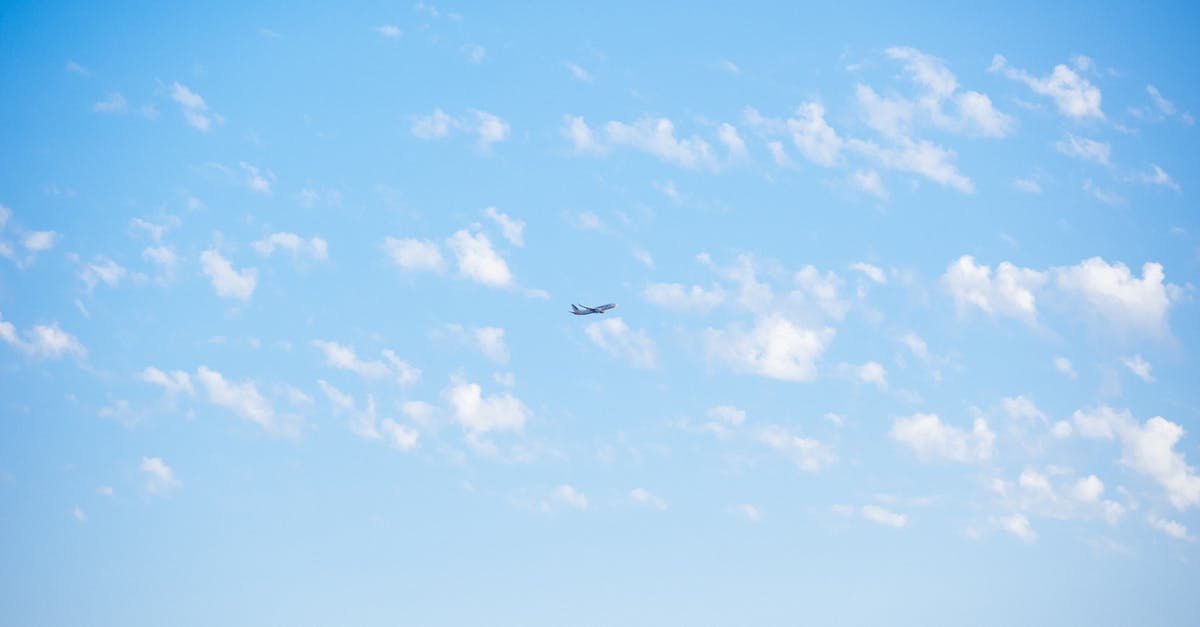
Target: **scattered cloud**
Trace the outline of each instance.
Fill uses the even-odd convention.
[[[445,264],[440,249],[437,243],[428,240],[406,239],[400,239],[388,236],[385,240],[385,249],[388,255],[397,266],[404,270],[412,272],[421,272],[425,271],[439,273],[444,272]]]
[[[176,478],[174,470],[170,467],[159,457],[144,457],[138,468],[143,476],[143,488],[148,495],[164,495],[178,489],[183,485],[182,481]]]
[[[289,251],[294,256],[307,256],[313,259],[322,261],[328,259],[328,246],[325,240],[315,236],[307,240],[296,234],[285,232],[277,232],[253,243],[254,249],[264,256],[270,256],[278,249]]]
[[[648,302],[663,308],[686,312],[704,313],[722,304],[726,296],[723,289],[715,284],[709,289],[694,285],[689,288],[677,283],[651,283],[644,289],[643,296]]]
[[[221,116],[210,110],[203,97],[194,92],[185,85],[175,82],[170,86],[170,98],[179,104],[185,120],[189,126],[203,132],[208,132],[214,124],[221,124],[224,120]]]
[[[655,495],[643,488],[638,487],[630,491],[630,498],[636,503],[649,507],[658,511],[666,511],[669,505],[661,498]]]
[[[575,79],[587,83],[591,83],[593,79],[589,73],[582,67],[575,63],[567,61],[568,62],[564,62],[564,66],[571,74]]]
[[[789,457],[801,470],[812,472],[820,470],[833,464],[838,459],[830,447],[815,439],[802,437],[791,433],[782,427],[776,426],[770,426],[763,429],[759,434],[759,440],[769,447]]]
[[[731,507],[731,513],[735,516],[752,523],[757,523],[761,521],[763,517],[763,513],[756,506],[749,504],[738,504]]]
[[[504,238],[514,245],[520,247],[524,247],[524,234],[525,222],[511,217],[493,207],[490,206],[484,209],[484,214],[500,227]]]
[[[246,268],[242,270],[235,270],[231,262],[214,249],[209,249],[202,253],[200,257],[203,273],[209,277],[218,296],[225,298],[232,298],[247,301],[251,298],[257,284],[257,268]]]
[[[875,505],[865,505],[860,508],[860,512],[864,519],[874,522],[878,524],[898,528],[902,528],[906,526],[907,522],[907,517],[903,514],[896,513]]]
[[[118,92],[111,92],[105,99],[95,102],[91,108],[93,112],[112,114],[122,114],[127,112],[128,106],[124,97]]]
[[[1056,150],[1068,156],[1087,161],[1091,161],[1103,165],[1110,165],[1111,148],[1109,144],[1086,138],[1078,137],[1072,134],[1068,134],[1065,138],[1054,143]]]
[[[990,266],[976,264],[973,256],[965,255],[951,264],[941,279],[941,284],[952,296],[960,315],[973,307],[994,315],[1003,315],[1017,318],[1031,325],[1035,325],[1037,321],[1037,309],[1034,291],[1047,282],[1048,278],[1044,273],[1016,266],[1008,262],[1002,262],[996,269],[994,278]]]
[[[1069,117],[1081,120],[1092,119],[1104,119],[1104,114],[1101,109],[1101,94],[1100,90],[1063,63],[1056,65],[1051,73],[1044,77],[1036,77],[1023,70],[1010,66],[1004,56],[996,54],[993,59],[988,71],[1000,73],[1010,79],[1024,83],[1034,92],[1053,99],[1060,113]]]
[[[18,336],[15,325],[4,320],[0,314],[0,340],[33,357],[45,359],[57,359],[66,355],[71,355],[82,360],[87,357],[87,351],[77,338],[59,327],[57,321],[47,325],[36,325],[23,333],[25,340]]]
[[[703,337],[710,358],[725,364],[733,370],[786,381],[805,382],[815,380],[817,373],[816,362],[833,340],[835,333],[834,328],[807,328],[779,314],[771,314],[759,318],[751,329],[744,330],[736,324],[721,330],[710,328],[705,331]]]
[[[1183,510],[1200,504],[1200,477],[1193,466],[1188,465],[1183,453],[1175,450],[1175,446],[1184,436],[1183,426],[1157,416],[1139,424],[1127,410],[1119,412],[1104,405],[1092,409],[1075,411],[1072,417],[1076,431],[1084,438],[1110,440],[1116,437],[1120,442],[1122,454],[1121,463],[1127,467],[1154,480],[1162,486],[1170,503],[1178,510]]]
[[[482,233],[472,234],[465,229],[458,231],[446,241],[446,245],[456,257],[459,274],[463,277],[490,287],[510,287],[513,283],[513,276],[505,260],[494,250],[488,237]]]
[[[413,117],[410,130],[414,137],[426,140],[434,140],[449,137],[455,130],[475,135],[477,139],[477,148],[484,153],[490,152],[492,145],[507,140],[511,130],[509,125],[497,115],[481,110],[471,110],[460,116],[452,116],[437,107],[431,114]]]
[[[1137,354],[1132,357],[1128,357],[1122,358],[1122,363],[1132,372],[1144,381],[1148,383],[1154,382],[1155,379],[1151,373],[1151,365],[1143,359],[1141,355]]]
[[[709,144],[698,136],[682,139],[676,138],[673,124],[668,118],[643,118],[630,124],[617,121],[610,121],[604,126],[606,139],[610,144],[618,146],[627,146],[649,154],[669,163],[690,169],[704,169],[715,170],[719,167],[717,160]]]
[[[562,484],[555,489],[553,493],[554,500],[560,504],[579,510],[587,510],[589,506],[589,501],[585,494],[568,484]]]
[[[652,369],[657,367],[658,362],[656,345],[643,330],[633,331],[621,317],[612,317],[599,322],[590,323],[585,329],[585,333],[591,342],[615,357],[621,358],[634,368]]]
[[[915,414],[907,418],[901,418],[894,420],[889,436],[912,450],[921,461],[945,460],[966,463],[976,463],[990,460],[994,450],[995,436],[983,418],[975,418],[973,430],[969,433],[957,427],[942,422],[936,414]]]

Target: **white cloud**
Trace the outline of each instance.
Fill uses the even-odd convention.
[[[750,504],[739,504],[732,507],[731,511],[734,515],[752,523],[760,522],[763,516],[762,512],[756,507]]]
[[[103,283],[111,287],[116,287],[127,273],[126,269],[107,257],[97,256],[93,261],[85,264],[79,276],[86,284],[90,293],[98,283]]]
[[[486,49],[479,44],[469,43],[462,46],[460,50],[461,52],[468,62],[475,64],[482,63],[486,56]]]
[[[1027,193],[1038,194],[1043,190],[1037,180],[1031,179],[1017,179],[1013,181],[1013,186],[1019,190]]]
[[[858,188],[881,200],[887,200],[889,196],[887,189],[884,186],[881,178],[876,170],[857,170],[851,175],[850,182]]]
[[[306,255],[317,260],[326,260],[328,256],[328,246],[325,240],[315,236],[307,240],[296,234],[287,232],[277,232],[253,243],[254,248],[261,254],[269,257],[277,248],[289,251],[295,256]]]
[[[58,235],[55,231],[31,231],[25,235],[22,243],[25,248],[31,252],[35,253],[51,249],[55,245]]]
[[[638,487],[631,490],[630,497],[634,502],[648,506],[659,511],[666,511],[669,505],[661,498],[655,495],[643,488]]]
[[[1004,397],[1001,402],[1001,407],[1003,411],[1008,417],[1021,420],[1036,420],[1044,423],[1048,420],[1046,415],[1036,404],[1033,400],[1023,395],[1015,397]]]
[[[925,140],[914,141],[908,138],[898,138],[895,143],[895,147],[882,147],[874,142],[855,139],[849,140],[848,145],[851,149],[875,159],[883,166],[890,169],[918,174],[936,183],[953,188],[965,193],[974,193],[973,182],[957,170],[953,163],[955,152]]]
[[[1166,490],[1168,499],[1180,511],[1200,504],[1200,477],[1193,466],[1188,465],[1183,453],[1175,450],[1175,446],[1184,436],[1184,428],[1157,415],[1142,424],[1137,423],[1128,411],[1118,412],[1104,405],[1089,411],[1079,410],[1072,415],[1075,425],[1082,437],[1105,439],[1112,439],[1114,435],[1120,440],[1122,455],[1121,460],[1122,464],[1155,480]]]
[[[940,459],[958,462],[971,463],[986,461],[992,457],[995,436],[983,418],[976,418],[971,434],[957,427],[943,423],[936,414],[915,414],[910,417],[895,420],[889,434],[895,440],[909,447],[921,461],[930,461]]]
[[[437,108],[429,116],[414,116],[410,130],[414,136],[421,139],[436,139],[448,136],[452,128],[457,125],[457,121],[447,114],[442,109]]]
[[[855,262],[848,267],[853,270],[863,273],[874,282],[878,284],[886,284],[887,280],[884,271],[879,267],[863,262]]]
[[[79,506],[75,506],[72,510],[72,515],[78,522],[82,523],[87,521],[87,517],[85,513]]]
[[[692,312],[706,312],[720,305],[725,300],[725,293],[719,286],[714,285],[708,290],[694,284],[690,289],[678,283],[651,283],[644,289],[643,296],[652,304],[668,309]]]
[[[505,331],[501,328],[495,327],[483,327],[474,330],[475,339],[484,355],[490,359],[498,363],[507,363],[509,356],[509,351],[504,338]]]
[[[440,273],[444,270],[445,264],[438,244],[428,240],[406,239],[400,239],[388,236],[385,240],[385,250],[397,266],[408,271],[428,271]]]
[[[390,418],[386,418],[381,421],[380,426],[384,437],[387,442],[395,448],[406,451],[414,449],[417,445],[419,440],[419,432],[412,428],[402,425]]]
[[[887,387],[887,376],[886,369],[880,364],[874,361],[869,361],[854,368],[854,375],[860,382],[874,385],[879,389],[884,391]]]
[[[508,393],[501,395],[483,396],[480,385],[463,381],[456,381],[442,393],[448,402],[455,421],[467,431],[469,435],[481,435],[493,432],[521,432],[530,414],[529,409],[517,398]]]
[[[928,349],[927,343],[918,335],[914,332],[910,331],[901,338],[901,342],[908,348],[913,355],[922,361],[928,361],[930,355]]]
[[[1149,383],[1155,380],[1151,372],[1151,364],[1145,361],[1139,353],[1131,357],[1122,358],[1122,363],[1132,372],[1144,381]]]
[[[376,406],[373,395],[368,393],[364,410],[359,410],[353,397],[323,380],[317,380],[318,384],[329,400],[336,416],[349,414],[348,428],[354,434],[365,439],[374,440],[382,439],[378,428],[376,414]],[[406,440],[407,431],[395,423],[394,432],[388,436],[398,448],[405,449],[401,446]],[[394,442],[397,437],[401,438],[399,442]],[[415,437],[411,444],[415,446]]]
[[[449,136],[452,132],[460,131],[476,135],[478,148],[485,153],[490,151],[491,145],[506,140],[510,133],[510,126],[499,117],[486,111],[478,110],[469,110],[467,114],[460,117],[451,116],[438,107],[431,114],[422,116],[413,116],[410,131],[416,138],[428,140],[441,139]]]
[[[1016,317],[1031,325],[1036,324],[1037,316],[1036,299],[1033,292],[1048,280],[1045,274],[1030,269],[1018,267],[1008,262],[1002,262],[997,268],[993,279],[991,267],[977,264],[971,255],[964,255],[950,265],[941,279],[942,284],[952,295],[960,315],[971,307],[976,307],[990,314]]]
[[[514,245],[522,248],[524,244],[523,232],[524,233],[525,222],[511,217],[504,213],[499,211],[494,207],[489,206],[484,210],[485,214],[497,224],[501,229],[504,238]]]
[[[564,67],[566,67],[574,78],[583,82],[590,83],[592,82],[592,77],[586,70],[577,64],[572,62],[564,62]]]
[[[172,395],[185,392],[190,396],[194,396],[194,389],[188,373],[178,370],[168,373],[153,367],[146,367],[139,375],[139,379],[147,383],[161,386],[167,393]]]
[[[594,131],[587,125],[582,116],[564,115],[564,122],[560,131],[563,136],[571,141],[573,148],[577,153],[597,155],[605,153],[606,149]]]
[[[1138,278],[1122,263],[1109,264],[1098,256],[1083,261],[1075,266],[1056,268],[1054,272],[1057,287],[1067,294],[1075,297],[1088,313],[1098,318],[1119,334],[1142,334],[1157,338],[1169,337],[1168,311],[1173,300],[1177,300],[1180,289],[1176,286],[1165,282],[1162,264],[1148,262],[1143,265],[1142,278]]]
[[[958,91],[958,81],[941,59],[912,48],[894,47],[886,50],[887,56],[904,64],[906,72],[915,83],[923,88],[923,93],[915,101],[902,97],[882,97],[867,85],[857,85],[856,97],[870,127],[892,139],[907,140],[916,121],[926,121],[941,129],[972,136],[1002,137],[1010,133],[1015,124],[1011,117],[996,110],[988,96],[976,91]],[[953,104],[947,111],[947,103]]]
[[[161,266],[169,277],[173,274],[173,270],[178,261],[176,254],[170,247],[162,246],[156,247],[148,247],[143,250],[142,257]]]
[[[896,513],[875,505],[867,505],[860,508],[861,514],[865,519],[883,525],[898,528],[904,527],[907,523],[907,517],[902,514]]]
[[[499,117],[486,111],[473,110],[474,123],[471,127],[478,138],[478,145],[483,150],[488,150],[493,143],[504,141],[510,135],[510,126]]]
[[[1116,193],[1097,187],[1091,178],[1084,179],[1082,189],[1098,200],[1109,205],[1118,205],[1125,202],[1125,198]]]
[[[633,331],[620,317],[615,317],[589,324],[585,329],[585,333],[592,342],[615,357],[624,358],[632,367],[651,369],[657,367],[657,356],[655,343],[646,334],[644,330]]]
[[[170,89],[170,97],[180,105],[182,112],[187,123],[194,128],[203,132],[209,131],[214,123],[221,123],[224,119],[219,115],[209,111],[208,105],[201,96],[180,83],[174,82]]]
[[[176,478],[173,470],[160,457],[143,457],[142,461],[139,466],[139,470],[144,476],[144,489],[148,494],[155,495],[165,494],[183,486],[182,481]]]
[[[1077,379],[1078,375],[1074,369],[1071,361],[1064,357],[1056,357],[1054,360],[1054,365],[1056,370],[1072,379]]]
[[[1195,541],[1195,538],[1189,535],[1187,529],[1184,525],[1173,520],[1165,519],[1159,517],[1153,514],[1148,514],[1147,521],[1151,527],[1156,529],[1167,535],[1180,540]]]
[[[717,169],[717,161],[708,143],[696,136],[684,139],[677,139],[674,134],[674,124],[667,118],[643,118],[631,124],[614,121],[608,122],[605,126],[605,131],[608,142],[615,145],[625,145],[650,154],[670,163],[691,169]]]
[[[793,275],[793,279],[802,294],[815,303],[825,315],[838,320],[843,318],[850,306],[849,302],[839,299],[839,291],[842,281],[833,271],[828,271],[824,274],[811,265],[806,265]]]
[[[47,325],[36,325],[24,333],[25,340],[20,339],[16,332],[16,327],[11,323],[5,322],[0,315],[0,340],[15,347],[19,350],[35,357],[56,359],[65,355],[73,355],[81,359],[86,357],[87,351],[77,338],[60,328],[57,322]]]
[[[103,100],[95,102],[91,108],[93,112],[116,114],[125,113],[127,110],[127,103],[124,97],[118,92],[112,92]]]
[[[1182,191],[1180,185],[1175,181],[1164,171],[1157,164],[1151,163],[1152,172],[1146,173],[1140,173],[1134,176],[1136,181],[1148,184],[1164,186],[1178,192]]]
[[[402,30],[398,27],[394,25],[382,25],[374,28],[375,32],[386,38],[399,38],[402,34]]]
[[[239,166],[245,174],[244,185],[252,191],[267,195],[271,195],[271,186],[276,177],[272,171],[261,172],[257,167],[245,162],[240,162]]]
[[[1064,420],[1060,420],[1055,423],[1052,428],[1051,433],[1055,438],[1062,439],[1070,437],[1073,433],[1073,429],[1070,423]]]
[[[67,72],[77,74],[83,76],[90,76],[90,72],[87,68],[72,60],[70,60],[65,64],[65,69]]]
[[[786,128],[796,148],[810,161],[818,165],[830,167],[838,163],[843,141],[824,119],[824,107],[818,102],[804,102],[795,111],[796,117],[786,120]]]
[[[832,465],[837,459],[835,454],[828,446],[817,440],[796,435],[779,426],[770,426],[763,429],[759,434],[759,438],[764,444],[789,457],[801,470],[813,472]]]
[[[250,299],[256,287],[257,281],[257,270],[253,268],[247,268],[240,271],[235,270],[230,262],[214,249],[209,249],[202,253],[200,257],[203,273],[209,277],[218,296],[225,298],[234,298],[246,301]]]
[[[631,253],[634,258],[635,259],[650,269],[654,267],[654,262],[653,258],[649,252],[639,248],[635,248]]]
[[[730,163],[738,163],[748,160],[748,151],[745,142],[740,135],[736,127],[728,123],[723,123],[719,126],[718,133],[718,138],[727,148],[729,155],[728,159]]]
[[[752,329],[745,331],[736,326],[721,330],[709,328],[704,333],[704,341],[710,357],[723,362],[734,370],[782,380],[800,382],[814,380],[817,374],[816,362],[834,338],[835,330],[829,327],[819,329],[805,328],[778,314],[772,314],[759,318]]]
[[[996,54],[988,71],[999,72],[1011,79],[1024,83],[1036,93],[1052,98],[1061,113],[1070,117],[1080,119],[1094,118],[1103,120],[1104,114],[1101,109],[1101,92],[1095,86],[1063,64],[1056,65],[1051,74],[1040,78],[1031,75],[1026,71],[1009,66],[1006,59],[1002,55]]]
[[[298,425],[276,414],[274,408],[259,392],[254,382],[247,380],[237,383],[229,381],[220,373],[201,365],[196,372],[196,379],[205,387],[210,402],[228,409],[238,415],[258,425],[271,434],[287,436],[294,436],[298,434]]]
[[[1110,165],[1109,159],[1111,152],[1111,148],[1109,144],[1091,139],[1078,137],[1072,134],[1067,134],[1066,138],[1055,142],[1055,149],[1068,156],[1087,161],[1092,161],[1104,165]]]
[[[422,371],[418,368],[399,358],[394,351],[387,349],[380,351],[390,365],[396,381],[399,385],[404,386],[410,385],[417,382],[421,378]]]
[[[1024,542],[1029,543],[1036,541],[1038,534],[1033,529],[1025,515],[1021,514],[1013,514],[1001,518],[997,521],[1001,529],[1014,535]]]
[[[1176,110],[1174,103],[1164,98],[1156,87],[1152,85],[1147,85],[1146,90],[1153,101],[1157,109],[1163,114],[1167,116],[1175,115]]]
[[[351,347],[345,346],[332,341],[318,340],[313,340],[312,344],[324,353],[327,365],[337,368],[351,371],[368,380],[382,379],[391,375],[392,371],[387,364],[381,361],[366,361],[359,358]]]
[[[580,510],[586,510],[589,506],[589,501],[585,494],[568,484],[564,484],[557,487],[554,491],[554,499],[561,504]]]
[[[717,67],[722,70],[731,74],[740,74],[740,68],[733,62],[727,59],[722,59],[717,62]]]
[[[490,240],[482,232],[472,235],[466,230],[460,230],[446,240],[446,244],[456,257],[459,274],[464,277],[491,287],[509,287],[513,281],[512,273],[504,259],[492,248]]]

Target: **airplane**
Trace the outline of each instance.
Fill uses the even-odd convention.
[[[582,308],[578,307],[574,304],[571,305],[571,313],[575,315],[603,314],[607,311],[616,307],[616,303],[610,303],[595,307],[582,306]]]

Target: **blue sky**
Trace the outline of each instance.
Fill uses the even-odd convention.
[[[1197,379],[1200,225],[1195,208],[1198,103],[1194,7],[1007,4],[988,8],[886,4],[508,8],[483,5],[361,3],[353,6],[119,3],[6,3],[0,15],[0,499],[0,623],[17,625],[398,624],[1180,624],[1193,618],[1200,528],[1200,396]],[[570,303],[619,305],[605,315],[570,316]]]

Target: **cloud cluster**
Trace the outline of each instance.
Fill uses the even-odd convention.
[[[1181,288],[1166,282],[1162,264],[1145,262],[1140,279],[1122,262],[1110,263],[1096,256],[1072,266],[1061,266],[1042,271],[1019,267],[1009,262],[1001,262],[993,272],[991,267],[977,263],[971,255],[964,255],[951,264],[941,278],[941,284],[951,295],[960,314],[975,308],[992,315],[1013,317],[1034,326],[1038,321],[1038,296],[1053,288],[1052,295],[1064,299],[1067,304],[1081,310],[1085,316],[1121,336],[1143,336],[1162,339],[1170,336],[1168,314],[1172,303],[1181,298]]]
[[[510,126],[498,116],[482,110],[471,110],[460,116],[451,116],[440,108],[436,108],[432,113],[413,117],[410,130],[413,136],[425,140],[434,140],[446,138],[456,131],[476,135],[478,149],[483,152],[489,152],[494,144],[504,141],[509,137],[511,130]]]

